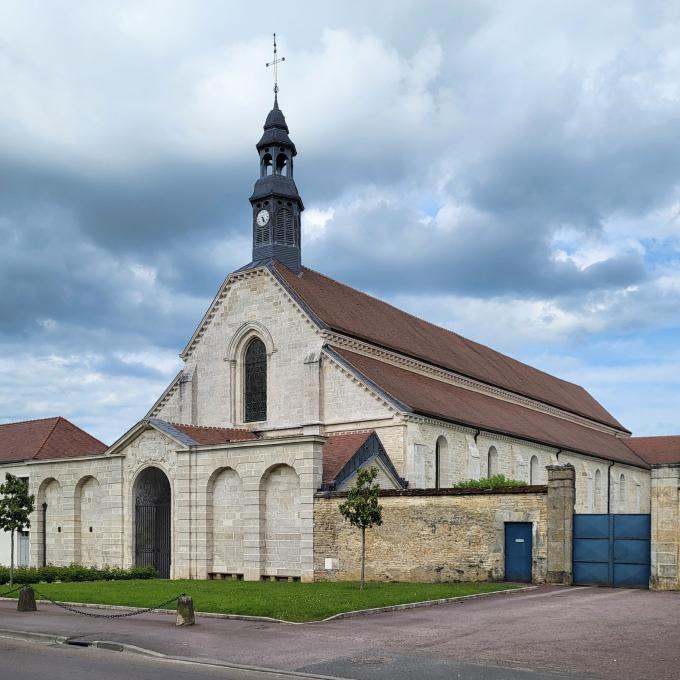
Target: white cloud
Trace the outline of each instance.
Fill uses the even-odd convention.
[[[676,365],[657,352],[654,337],[678,332],[680,300],[680,104],[678,83],[680,10],[672,4],[561,2],[538,8],[535,2],[416,3],[380,2],[307,3],[304,12],[291,11],[290,4],[228,6],[218,0],[201,2],[128,0],[108,4],[58,0],[0,3],[0,163],[4,163],[0,216],[0,332],[7,363],[1,366],[0,418],[69,413],[110,440],[148,408],[176,368],[175,353],[190,334],[224,275],[247,262],[251,251],[247,197],[256,173],[254,147],[271,100],[269,23],[280,27],[281,101],[299,151],[295,173],[304,201],[304,262],[406,306],[412,311],[477,339],[601,386],[602,393],[616,402],[627,378],[643,390],[642,402],[672,402],[673,385],[663,378]],[[606,381],[595,348],[602,339],[641,337],[633,356],[652,353],[631,372],[622,353]],[[646,423],[669,423],[666,407],[640,412]],[[636,418],[631,400],[621,407]]]
[[[0,423],[62,415],[107,443],[114,441],[124,430],[142,417],[166,387],[172,372],[168,361],[160,362],[166,375],[151,379],[148,375],[136,376],[113,373],[102,366],[102,356],[94,354],[44,355],[21,352],[17,349],[11,357],[0,359],[0,378],[3,388],[0,392]],[[165,354],[160,348],[149,348],[148,352],[161,357]]]

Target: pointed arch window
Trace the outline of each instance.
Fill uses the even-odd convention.
[[[251,422],[265,421],[267,417],[267,357],[265,345],[259,338],[255,338],[248,344],[245,354],[245,364],[244,379],[245,385],[244,396],[245,406],[244,411],[245,415],[244,422]]]

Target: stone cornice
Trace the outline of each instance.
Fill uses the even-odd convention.
[[[617,429],[516,393],[475,380],[459,374],[366,342],[328,330],[322,330],[321,335],[328,343],[384,362],[414,373],[420,374],[448,384],[479,393],[572,422],[610,435],[626,438],[630,435]]]
[[[519,444],[549,453],[554,454],[562,449],[552,446],[542,444],[517,437],[502,434],[498,434],[482,428],[475,428],[429,417],[412,414],[406,414],[402,416],[405,421],[420,424],[425,424],[441,428],[448,428],[461,433],[471,436],[478,435],[477,444],[479,448],[479,437],[492,442],[503,442],[511,445],[515,444]]]
[[[144,417],[147,418],[156,416],[177,390],[183,377],[184,371],[180,371]]]
[[[322,444],[326,442],[326,437],[321,435],[300,435],[289,435],[278,437],[268,437],[248,440],[228,442],[221,444],[210,444],[194,446],[190,448],[178,449],[176,454],[187,454],[195,452],[199,453],[209,451],[248,448],[256,448],[278,446],[290,444],[311,443],[317,443]]]
[[[75,462],[90,461],[107,461],[116,458],[120,458],[125,457],[121,454],[114,454],[108,455],[98,454],[96,455],[58,458],[33,460],[15,461],[0,463],[0,468],[11,467],[17,467],[56,464],[67,464]]]

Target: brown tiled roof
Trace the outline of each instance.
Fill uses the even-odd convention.
[[[373,431],[330,434],[323,447],[323,465],[322,482],[328,484],[334,481],[343,468],[352,457],[363,445],[371,435]]]
[[[224,428],[216,427],[198,426],[174,423],[168,423],[174,428],[180,431],[192,439],[200,445],[207,445],[220,444],[241,441],[246,441],[258,439],[257,435],[251,431],[246,429]]]
[[[388,395],[417,413],[496,433],[503,434],[570,451],[592,455],[640,467],[649,466],[618,437],[512,403],[446,383],[343,349],[331,346],[330,350]]]
[[[300,276],[295,274],[276,261],[272,266],[274,271],[297,298],[324,324],[333,330],[450,370],[489,384],[517,393],[626,431],[624,427],[582,387],[555,377],[502,354],[492,349],[425,321],[303,266]]]
[[[0,462],[59,459],[91,455],[103,454],[107,448],[105,444],[61,416],[44,419],[4,424],[0,424]]]
[[[669,464],[680,463],[680,435],[670,436],[632,437],[625,440],[627,445],[638,455],[651,465],[656,464]]]

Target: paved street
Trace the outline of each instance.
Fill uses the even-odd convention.
[[[204,618],[192,629],[176,629],[169,615],[151,614],[115,621],[89,619],[64,612],[52,606],[43,606],[36,614],[17,614],[14,603],[0,602],[0,628],[31,630],[94,640],[112,640],[134,644],[174,656],[214,659],[244,664],[372,680],[393,678],[408,671],[404,677],[441,678],[461,677],[500,678],[523,677],[509,674],[493,675],[493,669],[486,670],[486,675],[462,675],[458,663],[527,669],[542,673],[557,673],[576,678],[677,680],[680,663],[680,593],[656,593],[640,590],[543,587],[535,590],[465,601],[461,603],[316,624],[296,625]]]
[[[0,638],[0,656],[3,666],[3,677],[9,677],[13,680],[117,680],[185,680],[189,679],[202,680],[301,680],[298,673],[276,672],[217,667],[143,657],[131,654],[95,649],[9,640]],[[387,676],[395,680],[407,680],[414,678],[457,680],[562,680],[561,676],[538,674],[528,671],[487,667],[453,662],[436,662],[425,664],[420,660],[416,663],[392,663]],[[375,661],[367,661],[364,668],[349,665],[347,671],[359,671],[349,677],[370,679],[387,677]]]

